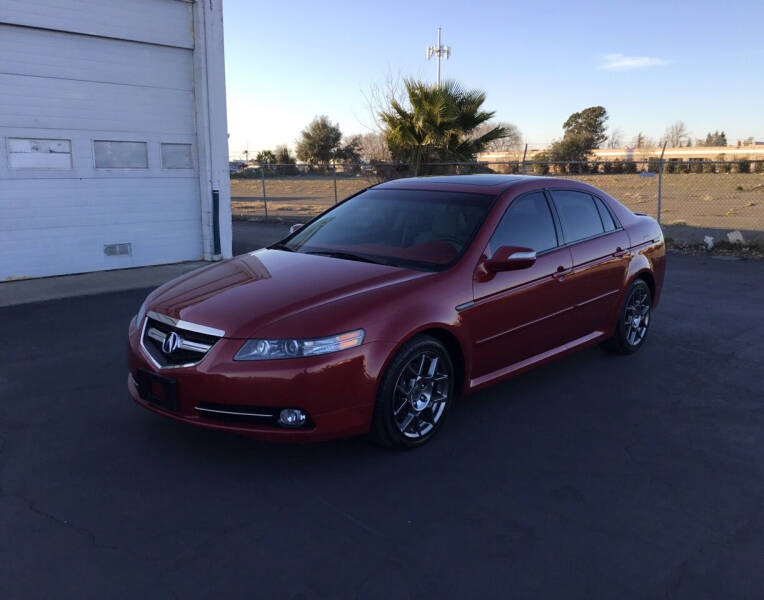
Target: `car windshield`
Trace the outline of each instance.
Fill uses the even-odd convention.
[[[467,248],[486,215],[494,198],[490,195],[418,190],[379,190],[371,189],[361,193],[322,215],[301,229],[285,241],[271,247],[279,249],[424,270],[442,270],[457,261]]]

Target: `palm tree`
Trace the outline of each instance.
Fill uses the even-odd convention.
[[[380,119],[383,124],[388,145],[394,157],[410,161],[415,176],[419,174],[423,162],[470,161],[492,141],[505,137],[509,133],[503,126],[497,126],[480,135],[475,135],[475,130],[492,118],[496,113],[480,109],[485,100],[485,92],[478,90],[463,90],[456,82],[446,81],[439,86],[407,79],[404,83],[408,102],[408,107],[394,99],[390,101],[389,109],[381,112]]]

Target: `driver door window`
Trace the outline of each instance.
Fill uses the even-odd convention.
[[[556,247],[558,243],[554,222],[546,198],[542,192],[536,192],[521,197],[514,200],[505,214],[490,241],[490,251],[494,252],[501,246],[517,246],[531,248],[538,254]]]

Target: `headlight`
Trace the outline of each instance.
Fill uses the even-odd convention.
[[[313,339],[253,339],[247,340],[235,356],[233,360],[262,360],[304,357],[325,354],[347,349],[360,345],[364,337],[364,329],[357,330],[329,337]]]
[[[136,316],[136,327],[140,327],[145,316],[147,308],[147,299],[145,299],[141,305],[138,312]]]

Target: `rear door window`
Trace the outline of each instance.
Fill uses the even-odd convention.
[[[561,222],[566,243],[571,243],[604,233],[605,229],[600,214],[593,197],[586,193],[566,190],[556,190],[551,192]]]

